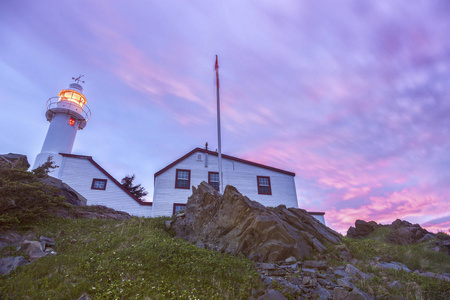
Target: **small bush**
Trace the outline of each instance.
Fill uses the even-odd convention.
[[[26,228],[35,222],[42,219],[51,217],[56,207],[63,205],[65,197],[59,195],[60,191],[59,189],[41,182],[37,175],[27,171],[18,169],[0,169],[0,228],[6,229],[9,228]]]

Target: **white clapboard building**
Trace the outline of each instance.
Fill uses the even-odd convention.
[[[63,89],[58,96],[50,98],[47,102],[46,117],[50,124],[41,152],[37,155],[33,169],[43,164],[50,156],[57,168],[51,171],[50,175],[63,181],[87,200],[87,205],[102,205],[137,216],[152,216],[152,202],[142,202],[126,189],[115,179],[89,156],[75,155],[71,153],[77,132],[85,127],[91,115],[90,111],[86,104],[87,100],[82,92],[83,88],[79,83],[71,83],[68,89]]]
[[[219,191],[218,153],[206,149],[196,148],[154,174],[153,216],[170,216],[178,211],[183,210],[190,195],[192,186],[198,186],[202,181],[206,181]],[[222,154],[223,186],[231,185],[235,187],[244,195],[250,199],[261,203],[266,206],[274,207],[283,204],[289,207],[298,207],[294,177],[295,173],[253,162],[228,155]]]
[[[196,148],[156,173],[154,177],[154,189],[153,202],[141,201],[126,189],[90,156],[71,154],[77,131],[85,128],[91,115],[82,87],[78,82],[80,78],[76,78],[76,83],[70,84],[69,88],[61,91],[58,96],[50,98],[47,102],[46,117],[50,124],[41,152],[37,156],[32,169],[44,164],[50,156],[57,168],[51,171],[50,175],[59,179],[68,185],[87,200],[87,205],[102,205],[137,216],[170,216],[179,211],[184,209],[188,198],[191,194],[191,187],[199,185],[202,181],[206,181],[214,187],[219,190],[218,153],[206,149]],[[227,155],[222,155],[223,186],[233,185],[244,195],[267,206],[274,207],[283,204],[289,207],[298,207],[294,177],[295,173],[257,163]],[[311,214],[325,224],[324,213],[317,212]]]

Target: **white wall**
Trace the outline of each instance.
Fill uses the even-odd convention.
[[[152,207],[150,206],[140,204],[119,187],[109,178],[88,160],[81,158],[63,157],[60,173],[60,179],[66,183],[87,199],[87,205],[101,205],[109,207],[119,211],[123,211],[135,216],[141,216],[152,217]],[[106,190],[95,190],[91,189],[93,178],[102,179],[107,179]]]
[[[257,201],[266,206],[270,206],[275,207],[281,204],[291,207],[298,208],[294,177],[286,174],[251,165],[222,158],[222,166],[224,177],[224,186],[229,185],[233,185],[244,195],[252,200]],[[191,189],[175,189],[175,183],[176,169],[184,169],[191,170],[191,179],[190,186],[197,186],[203,181],[208,182],[208,172],[218,172],[218,157],[200,152],[196,152],[176,165],[156,177],[153,198],[153,212],[154,216],[170,216],[173,212],[173,203],[186,203],[188,198],[192,193]],[[258,195],[257,176],[270,176],[272,195]],[[205,156],[207,155],[208,165],[209,166],[205,167]],[[201,160],[198,160],[198,155],[201,155]]]

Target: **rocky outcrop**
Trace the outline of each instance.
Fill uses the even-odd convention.
[[[23,237],[16,233],[11,231],[7,232],[0,233],[0,240],[9,245],[21,245],[17,249],[24,253],[26,257],[22,256],[8,257],[0,259],[0,275],[6,275],[20,266],[34,262],[49,254],[56,255],[56,253],[53,249],[55,242],[53,239],[43,236],[40,237],[38,241],[34,240],[28,240],[28,238],[32,238],[35,234],[30,234],[29,236]]]
[[[402,220],[398,219],[390,225],[391,231],[386,240],[387,242],[404,245],[409,245],[417,243],[420,240],[425,237],[426,234],[430,233],[417,224],[412,224],[409,222]]]
[[[353,238],[359,238],[364,237],[368,235],[376,229],[378,225],[376,222],[372,221],[368,222],[361,220],[356,220],[355,225],[355,227],[350,227],[347,232],[347,236]]]
[[[170,225],[178,236],[202,247],[234,254],[241,253],[256,261],[281,261],[291,256],[300,259],[311,254],[313,250],[320,252],[325,251],[327,243],[337,244],[342,239],[340,235],[324,225],[308,214],[305,210],[280,206],[273,208],[268,208],[257,202],[251,200],[239,193],[237,189],[232,186],[227,186],[222,196],[215,189],[203,181],[196,190],[194,186],[192,195],[188,199],[185,212],[177,215]]]
[[[12,169],[14,168],[26,170],[31,166],[28,162],[27,157],[26,155],[10,153],[8,154],[0,154],[0,169]]]
[[[87,199],[85,198],[80,194],[68,185],[61,180],[50,176],[46,176],[48,177],[41,179],[41,181],[47,184],[53,185],[61,190],[60,195],[65,197],[65,201],[68,203],[72,205],[79,206],[85,206],[87,203]]]
[[[373,221],[368,222],[361,220],[357,220],[355,223],[355,227],[350,227],[347,232],[347,236],[353,238],[362,238],[366,237],[376,229],[376,228],[381,227],[389,228],[390,232],[386,239],[386,242],[405,245],[409,245],[424,241],[428,238],[432,238],[433,234],[424,229],[418,224],[412,224],[409,222],[402,220],[398,219],[390,225],[384,225],[378,224]]]
[[[379,275],[364,272],[351,263],[340,266],[331,266],[324,260],[314,260],[298,261],[291,257],[284,261],[275,263],[255,263],[255,267],[265,288],[254,292],[252,299],[287,299],[285,295],[292,299],[337,299],[341,300],[352,299],[405,299],[400,297],[385,298],[389,291],[394,292],[402,288],[402,284],[394,274],[412,273],[407,267],[399,262],[391,261],[387,263],[376,257],[368,261],[353,259],[354,263],[360,266],[369,265],[378,269]],[[450,274],[437,274],[430,272],[422,272],[415,270],[414,274],[421,276],[432,277],[443,282],[450,282]],[[376,281],[369,281],[376,275]],[[364,286],[366,291],[360,290]]]
[[[265,292],[261,295],[253,295],[257,299],[286,299],[283,294],[291,296],[291,298],[298,297],[298,299],[374,299],[374,297],[363,292],[356,287],[356,283],[369,279],[371,275],[365,273],[349,263],[345,266],[335,267],[328,266],[326,261],[298,261],[292,257],[282,262],[274,263],[256,263],[256,268],[265,287]],[[275,286],[279,291],[274,290]]]

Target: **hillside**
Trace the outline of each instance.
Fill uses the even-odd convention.
[[[394,245],[385,242],[386,228],[377,229],[364,239],[343,238],[343,242],[335,246],[329,245],[323,253],[314,252],[308,257],[300,261],[293,258],[271,263],[256,263],[240,255],[235,256],[200,248],[176,237],[164,224],[167,219],[159,218],[152,219],[132,217],[100,207],[88,207],[69,205],[59,188],[45,183],[35,174],[19,169],[2,169],[0,173],[0,231],[1,259],[23,256],[25,264],[0,278],[0,299],[114,299],[247,299],[251,298],[268,299],[270,295],[283,299],[308,299],[312,298],[331,299],[344,299],[353,296],[368,299],[449,299],[450,282],[444,277],[437,274],[450,273],[450,260],[447,254],[434,251],[430,247],[432,240],[414,245]],[[24,241],[44,245],[45,257],[37,257],[23,246]],[[381,263],[394,265],[398,268],[380,268]]]

